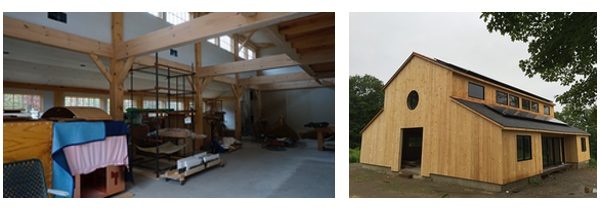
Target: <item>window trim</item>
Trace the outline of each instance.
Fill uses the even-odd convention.
[[[417,91],[416,90],[412,90],[407,96],[407,106],[409,110],[412,110],[416,109],[419,103],[419,95]],[[413,105],[415,106],[411,106],[411,96],[415,96],[416,98],[416,103]]]
[[[539,103],[537,102],[531,101],[531,105],[530,109],[531,108],[530,110],[534,112],[539,113]],[[535,111],[534,109],[534,105],[536,105]]]
[[[522,98],[521,101],[521,108],[524,110],[531,111],[531,105],[532,101],[528,99]],[[525,102],[528,102],[528,106],[526,109],[525,105]]]
[[[478,85],[480,84],[474,83],[469,81],[468,84],[467,90],[468,94],[469,97],[478,99],[485,100],[485,87],[482,85]],[[480,98],[476,96],[472,95],[471,94],[470,88],[469,88],[471,85],[478,86],[482,88],[482,97]]]
[[[581,152],[587,152],[587,142],[585,137],[581,137],[583,138],[580,138],[581,148]]]
[[[532,140],[530,135],[516,135],[516,148],[517,162],[523,161],[532,160],[532,155],[533,157],[532,150]],[[525,148],[523,148],[520,150],[524,153],[521,154],[521,159],[519,159],[519,143],[522,142],[524,143],[525,141],[523,140],[528,140],[529,148],[528,147],[529,156],[527,157],[525,156],[526,152],[525,153]],[[526,146],[524,145],[526,144],[521,144],[522,147]]]
[[[521,98],[515,95],[511,94],[509,94],[509,98],[508,99],[509,101],[508,106],[516,108],[520,108],[520,102]],[[516,98],[516,102],[515,106],[511,105],[511,97],[512,97]]]
[[[545,104],[543,106],[544,110],[543,111],[545,115],[550,115],[550,106],[549,106]],[[547,109],[547,113],[546,111]]]
[[[509,94],[505,92],[498,90],[496,90],[496,103],[504,105],[508,105],[509,103]],[[498,95],[500,94],[504,94],[506,98],[506,103],[502,103],[498,101]]]

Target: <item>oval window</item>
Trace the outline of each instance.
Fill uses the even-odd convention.
[[[407,98],[407,105],[410,110],[414,110],[417,107],[419,99],[418,93],[414,90],[410,92]]]

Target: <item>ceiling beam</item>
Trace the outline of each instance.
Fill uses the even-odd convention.
[[[231,74],[247,72],[270,69],[286,67],[298,65],[298,63],[285,54],[279,54],[281,55],[276,55],[257,58],[252,60],[246,60],[227,63],[204,67],[202,68],[202,72],[199,73],[198,76],[203,77],[215,76]]]
[[[165,67],[169,67],[178,70],[186,72],[192,72],[192,67],[189,65],[187,65],[166,59],[160,58],[159,57],[158,61],[161,66]],[[153,56],[142,56],[137,58],[136,57],[135,63],[139,65],[148,66],[153,66],[155,62],[155,57]],[[214,77],[213,80],[216,81],[228,84],[235,84],[236,82],[234,78],[227,77],[223,76],[217,76],[219,77]]]
[[[305,65],[310,65],[314,64],[331,62],[335,62],[335,50],[333,49],[326,49],[328,50],[314,51],[316,52],[306,53],[300,56],[300,62]]]
[[[238,13],[212,13],[196,18],[184,23],[157,30],[125,42],[118,47],[119,49],[115,55],[118,59],[132,56],[136,56],[162,50],[167,48],[174,47],[211,37],[227,34],[237,33],[266,27],[286,21],[310,15],[315,13],[278,13],[258,13],[254,16],[248,17]]]
[[[4,36],[36,43],[87,54],[95,54],[104,57],[112,57],[113,47],[109,44],[92,39],[68,33],[36,24],[23,21],[4,16],[3,23],[3,32]]]
[[[307,81],[298,81],[282,83],[269,84],[263,85],[251,86],[251,88],[263,91],[273,91],[284,90],[299,89],[316,88],[320,88],[327,87],[334,88],[334,84],[331,82],[323,82],[323,84],[320,84],[313,80],[309,80]]]
[[[264,84],[277,83],[295,81],[312,80],[313,78],[305,72],[296,72],[298,73],[281,74],[277,75],[261,76],[253,77],[245,79],[241,79],[239,82],[240,85],[255,85]]]
[[[303,33],[315,31],[327,28],[335,27],[335,18],[333,13],[322,13],[320,14],[309,17],[303,18],[288,25],[285,25],[280,32],[285,35],[296,34],[303,34]]]
[[[277,26],[273,26],[266,29],[266,33],[275,44],[283,49],[283,51],[294,59],[300,61],[300,56],[296,51],[294,48],[292,48],[291,44],[286,41],[284,37],[280,34]],[[307,73],[312,76],[316,74],[315,73],[309,66],[305,64],[301,64],[301,68]]]

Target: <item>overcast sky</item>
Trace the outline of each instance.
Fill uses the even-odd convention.
[[[512,42],[508,36],[501,35],[497,32],[489,33],[483,20],[479,18],[480,13],[350,13],[350,75],[357,75],[369,74],[376,77],[386,83],[398,68],[413,51],[420,53],[426,56],[443,60],[516,87],[554,101],[556,97],[570,88],[562,86],[557,82],[553,83],[545,82],[538,76],[528,78],[518,66],[518,61],[529,57],[527,50],[527,44],[520,42]],[[555,111],[562,111],[562,106],[556,102]]]

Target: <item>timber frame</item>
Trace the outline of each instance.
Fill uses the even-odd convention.
[[[194,44],[195,62],[194,67],[165,59],[158,59],[156,65],[194,74],[187,79],[192,85],[194,101],[202,101],[202,92],[211,81],[229,84],[237,102],[236,111],[236,122],[241,118],[241,100],[244,90],[265,91],[326,87],[334,87],[335,66],[334,61],[334,13],[299,13],[295,12],[285,13],[281,12],[267,13],[258,12],[244,13],[203,13],[196,12],[190,13],[192,17],[190,21],[151,32],[126,41],[123,40],[124,23],[123,25],[124,13],[115,12],[111,14],[111,44],[89,38],[4,16],[4,36],[72,51],[88,55],[109,84],[110,110],[123,110],[124,89],[123,84],[131,68],[155,65],[155,59],[150,54],[158,51],[187,44]],[[233,62],[203,67],[201,59],[201,40],[230,33],[234,38]],[[260,56],[255,59],[237,61],[238,43],[247,43],[257,30],[263,30],[271,37],[274,43],[266,45],[281,47],[284,52],[278,55]],[[280,75],[263,75],[262,70],[299,65],[304,71]],[[194,103],[195,109],[196,132],[202,131],[202,103]],[[239,78],[239,73],[256,71],[256,76],[248,78]],[[110,114],[116,120],[123,120],[123,112],[115,111]],[[236,123],[236,138],[241,136],[241,123]],[[108,60],[108,65],[103,64],[102,59]]]

